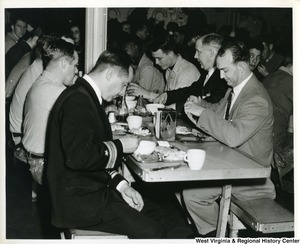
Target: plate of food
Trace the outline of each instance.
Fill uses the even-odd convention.
[[[142,154],[135,154],[135,153],[131,155],[139,162],[142,163],[151,163],[162,162],[161,158],[159,154],[155,152],[150,153],[152,154],[146,154],[148,155]]]
[[[186,153],[186,152],[183,151],[174,147],[156,146],[153,152],[150,154],[145,155],[141,154],[132,154],[135,159],[139,162],[144,163],[151,163],[164,162],[168,163],[177,162],[183,162],[183,159]]]
[[[128,125],[125,123],[120,123],[119,122],[111,124],[111,127],[113,134],[118,135],[125,135],[128,131]]]
[[[184,155],[185,157],[186,152],[172,146],[171,147],[157,146],[156,147],[154,150],[154,152],[158,153],[162,158],[162,161],[183,161]]]
[[[176,126],[176,134],[183,135],[193,134],[192,133],[192,129],[185,126]]]
[[[134,135],[143,136],[148,136],[152,135],[151,131],[146,127],[142,127],[138,128],[133,128],[127,132],[134,134]]]

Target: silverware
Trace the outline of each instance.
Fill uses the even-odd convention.
[[[180,165],[168,166],[164,166],[150,169],[150,171],[157,171],[167,169],[172,169],[173,170],[185,165],[181,164],[178,164]]]

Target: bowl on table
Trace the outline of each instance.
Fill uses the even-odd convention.
[[[134,154],[139,155],[137,154],[146,155],[150,155],[154,150],[156,146],[156,142],[147,140],[141,140],[138,147],[134,153]]]
[[[146,108],[151,114],[155,115],[153,114],[159,110],[157,109],[164,108],[165,108],[165,105],[156,103],[151,103],[153,104],[148,104],[147,103]]]

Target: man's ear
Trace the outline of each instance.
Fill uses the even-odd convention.
[[[238,67],[242,74],[243,73],[245,73],[243,72],[247,69],[245,68],[249,65],[245,62],[242,61],[238,63]]]
[[[215,58],[216,54],[216,50],[213,48],[209,47],[209,49],[208,49],[210,57],[211,57]]]
[[[173,59],[175,55],[176,54],[172,51],[168,51],[167,55],[171,58]]]
[[[60,61],[60,65],[62,69],[65,69],[67,64],[66,62],[68,61],[64,58],[63,57]]]
[[[12,32],[13,31],[14,31],[15,28],[14,25],[11,25]]]
[[[109,82],[116,73],[116,70],[111,68],[112,69],[108,69],[106,73],[106,78]]]

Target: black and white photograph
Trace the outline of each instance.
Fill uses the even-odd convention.
[[[299,4],[298,0],[236,1],[169,1],[163,2],[109,1],[33,1],[23,2],[3,0],[0,4],[2,40],[0,49],[2,86],[1,91],[1,191],[2,195],[0,234],[1,243],[42,241],[61,242],[77,239],[84,243],[150,243],[211,243],[212,238],[228,244],[233,239],[259,243],[278,240],[288,243],[298,243],[297,216],[298,188],[294,149],[298,145],[294,127],[297,116],[297,84],[294,80],[293,63],[299,64]],[[297,68],[294,76],[299,79]]]

